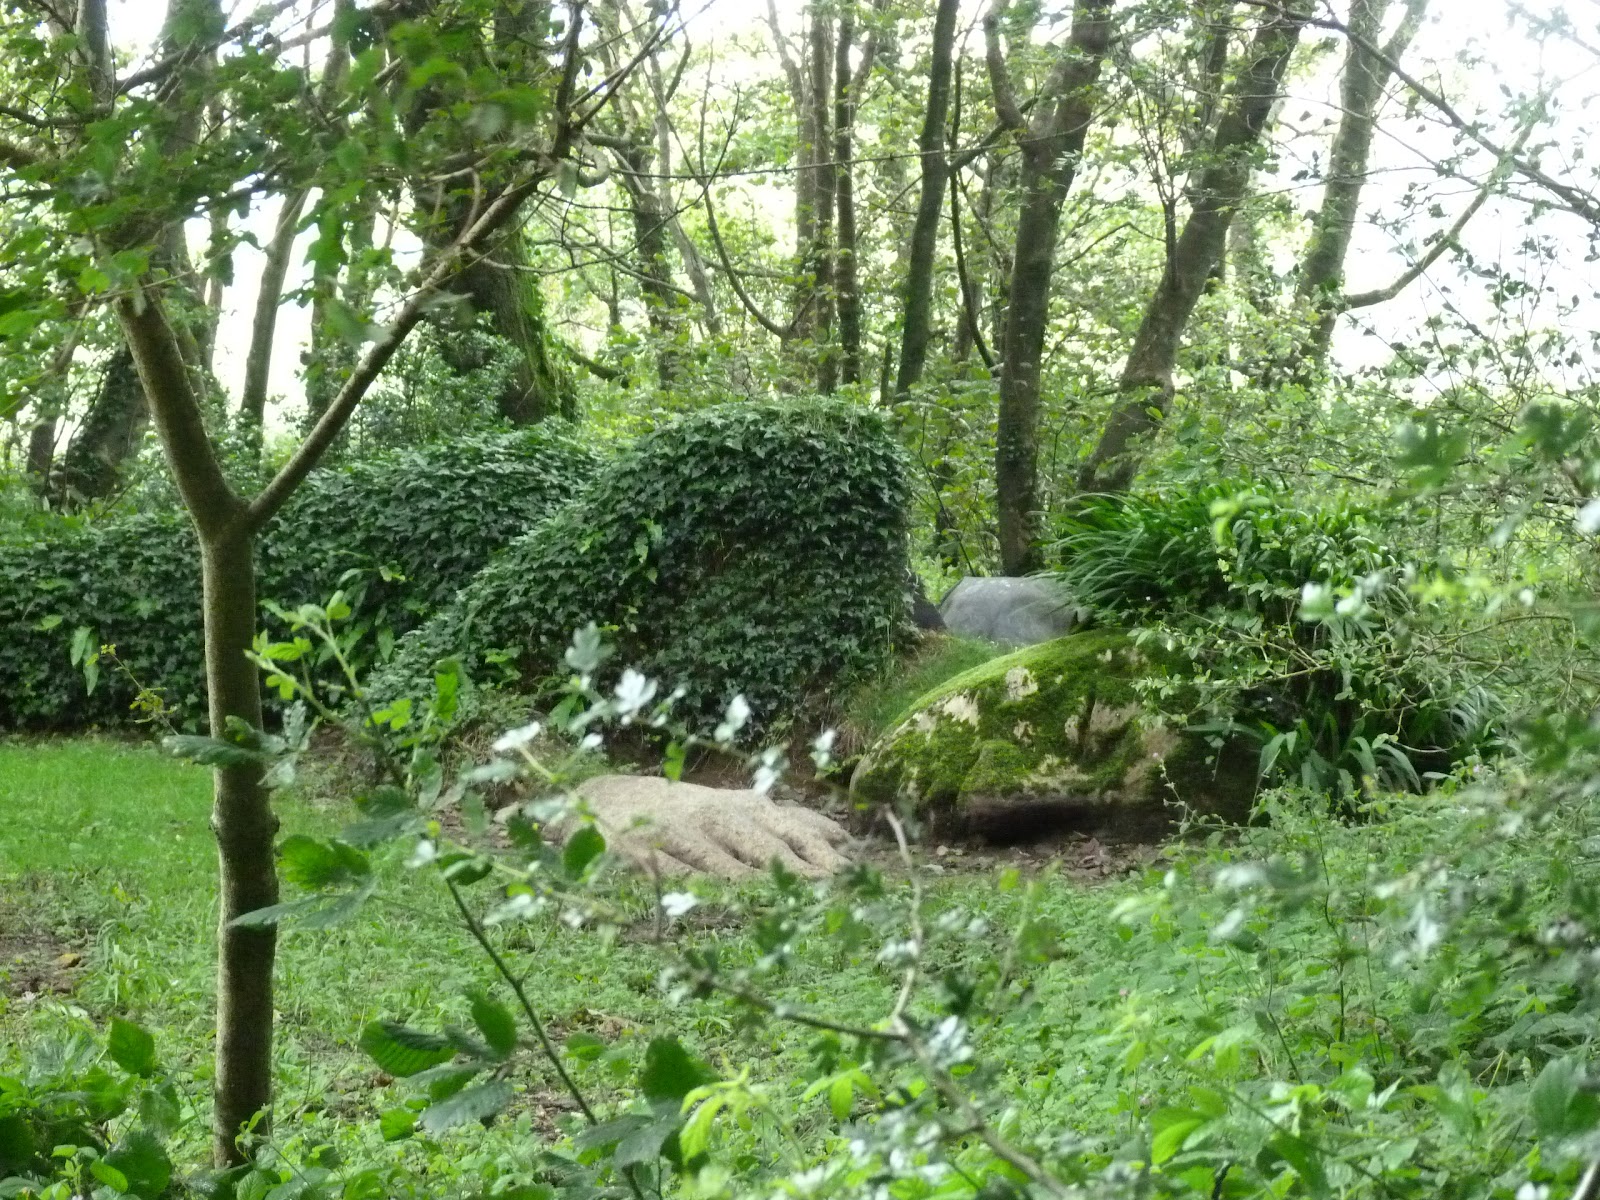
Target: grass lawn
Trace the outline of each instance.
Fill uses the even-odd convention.
[[[203,1097],[210,1066],[216,892],[214,850],[208,826],[210,773],[142,746],[107,740],[0,741],[0,935],[0,1061],[77,1029],[103,1030],[114,1015],[133,1020],[153,1032],[164,1061],[194,1082],[194,1096]],[[436,883],[387,863],[381,900],[348,925],[322,932],[289,931],[278,951],[278,1058],[279,1136],[309,1144],[325,1140],[379,1154],[374,1119],[404,1093],[386,1084],[355,1043],[365,1022],[389,1016],[431,1028],[462,1016],[467,989],[493,983],[490,968],[454,920]],[[620,1050],[610,1063],[591,1065],[585,1082],[603,1097],[616,1091],[613,1077],[654,1034],[670,1032],[731,1073],[747,1061],[770,1080],[800,1075],[815,1040],[802,1032],[776,1025],[749,1039],[720,1004],[673,1004],[657,985],[664,952],[644,939],[548,924],[519,926],[507,934],[508,956],[521,968],[533,967],[534,999],[557,1032],[594,1032]],[[896,980],[867,955],[849,959],[832,954],[802,961],[788,985],[792,1000],[825,1007],[841,1020],[871,1022],[887,1010]],[[951,878],[945,889],[1003,921],[1018,899],[993,887],[993,872]],[[289,796],[279,804],[283,833],[336,831],[345,814]],[[535,1078],[526,1087],[551,1107],[532,1121],[551,1134],[568,1116],[549,1079]],[[739,931],[711,925],[693,936],[736,957],[749,954]],[[1102,905],[1064,887],[1061,896],[1078,905]],[[650,903],[642,893],[634,897],[642,921]],[[493,1133],[476,1138],[492,1158]]]
[[[971,1017],[972,1052],[1017,1127],[1052,1141],[1070,1135],[1100,1167],[1149,1155],[1153,1129],[1214,1129],[1192,1147],[1170,1137],[1166,1149],[1197,1194],[1211,1195],[1218,1164],[1245,1163],[1228,1195],[1284,1195],[1284,1171],[1321,1169],[1352,1185],[1347,1194],[1393,1195],[1362,1180],[1432,1181],[1421,1195],[1453,1192],[1449,1181],[1516,1175],[1540,1153],[1526,1110],[1529,1085],[1548,1061],[1596,1038],[1594,1019],[1532,963],[1510,972],[1503,942],[1421,971],[1407,956],[1411,900],[1383,901],[1373,885],[1424,859],[1461,810],[1446,797],[1397,803],[1385,823],[1355,828],[1312,814],[1176,852],[1146,874],[1087,887],[1034,861],[1020,869],[977,855],[974,868],[926,871],[930,944],[912,1014],[932,1024],[943,978],[997,981],[1006,1003]],[[78,1031],[101,1033],[116,1015],[150,1029],[164,1064],[182,1083],[190,1118],[171,1147],[182,1171],[204,1164],[213,995],[214,853],[207,826],[209,774],[136,745],[100,740],[0,742],[0,1077],[27,1071],[26,1060]],[[493,1123],[385,1144],[378,1118],[407,1100],[409,1084],[382,1077],[356,1044],[367,1021],[392,1017],[429,1030],[466,1021],[466,991],[495,985],[489,965],[455,922],[433,875],[383,862],[379,900],[330,932],[289,931],[279,949],[275,1152],[284,1164],[339,1161],[339,1173],[386,1171],[380,1195],[474,1195],[529,1169],[543,1148],[566,1145],[579,1120],[545,1064],[518,1059],[511,1110]],[[628,926],[602,932],[541,917],[494,932],[558,1040],[579,1032],[596,1036],[606,1052],[569,1064],[603,1117],[627,1103],[649,1039],[673,1034],[728,1079],[746,1072],[772,1119],[717,1126],[724,1157],[756,1192],[843,1146],[826,1092],[806,1097],[824,1038],[792,1023],[752,1023],[723,1001],[674,1000],[658,983],[671,953]],[[879,959],[904,930],[881,925],[854,945],[820,938],[795,944],[792,965],[773,995],[851,1025],[873,1024],[890,1008],[901,976]],[[756,923],[773,913],[778,894],[765,882],[736,892],[695,884],[705,901],[680,938],[735,965],[754,959]],[[1306,885],[1331,890],[1276,912],[1210,886],[1217,869],[1271,854],[1317,864]],[[279,806],[284,832],[330,833],[342,824],[340,805],[286,797]],[[1527,874],[1535,895],[1556,895],[1525,852],[1484,841],[1485,866]],[[645,926],[654,901],[640,883],[619,883],[620,902]],[[1297,1148],[1323,1157],[1288,1168],[1277,1122],[1293,1122]],[[1363,1098],[1388,1087],[1381,1112]],[[890,877],[889,895],[903,895],[908,881]],[[1463,1138],[1466,1104],[1477,1134]]]

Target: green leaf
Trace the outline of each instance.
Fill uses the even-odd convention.
[[[120,1017],[113,1017],[110,1026],[107,1047],[109,1055],[116,1064],[130,1074],[146,1078],[154,1075],[157,1069],[156,1049],[153,1037],[139,1026]]]
[[[211,737],[196,735],[170,735],[162,740],[162,747],[174,756],[208,766],[219,767],[243,765],[268,765],[268,757],[256,751]]]
[[[418,1114],[410,1108],[399,1107],[387,1110],[380,1117],[380,1131],[384,1140],[390,1142],[402,1140],[411,1136],[417,1123]]]
[[[641,1164],[652,1163],[664,1153],[668,1140],[676,1133],[682,1122],[675,1110],[629,1134],[618,1143],[613,1157],[614,1165],[619,1169]]]
[[[337,840],[321,840],[302,835],[294,835],[281,842],[277,850],[282,878],[300,886],[314,889],[345,885],[367,878],[371,873],[370,863],[366,855],[352,846]]]
[[[171,1182],[173,1173],[172,1162],[156,1137],[147,1130],[137,1129],[123,1137],[100,1162],[121,1173],[125,1181],[122,1191],[139,1197],[143,1200],[155,1200],[165,1192]]]
[[[1571,1058],[1550,1060],[1539,1074],[1530,1091],[1530,1105],[1535,1127],[1540,1136],[1548,1138],[1567,1137],[1590,1131],[1600,1117],[1600,1102],[1584,1086],[1583,1073],[1579,1064]]]
[[[652,1102],[665,1101],[680,1103],[689,1092],[716,1079],[715,1073],[701,1061],[694,1057],[674,1037],[656,1037],[648,1046],[640,1081],[641,1092]]]
[[[1166,1162],[1182,1149],[1189,1136],[1208,1122],[1203,1114],[1187,1109],[1165,1108],[1156,1111],[1151,1117],[1152,1135],[1151,1163],[1159,1165]]]
[[[488,1046],[502,1058],[508,1057],[516,1047],[518,1038],[516,1021],[509,1008],[488,995],[481,992],[473,996],[470,1010],[472,1018]]]
[[[129,1193],[130,1187],[129,1181],[123,1173],[104,1160],[95,1160],[89,1164],[90,1173],[98,1180],[116,1193],[125,1195]]]
[[[512,1092],[510,1084],[503,1080],[492,1080],[465,1089],[443,1101],[430,1106],[422,1116],[419,1123],[425,1131],[436,1134],[452,1127],[476,1121],[483,1121],[500,1113],[510,1103]]]
[[[408,1077],[448,1061],[455,1053],[444,1036],[413,1029],[395,1021],[382,1020],[369,1023],[363,1030],[358,1045],[387,1073],[401,1078]]]
[[[577,831],[567,843],[563,853],[563,864],[569,875],[575,879],[581,877],[584,871],[606,848],[605,837],[594,826],[585,826]]]

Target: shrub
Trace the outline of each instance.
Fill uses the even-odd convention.
[[[1198,490],[1090,498],[1061,523],[1055,550],[1057,573],[1083,603],[1107,620],[1138,627],[1186,651],[1196,664],[1202,707],[1218,719],[1215,731],[1251,734],[1260,741],[1262,774],[1287,774],[1312,787],[1350,793],[1364,777],[1395,787],[1418,787],[1425,771],[1446,769],[1453,760],[1485,745],[1499,703],[1448,658],[1435,654],[1426,634],[1434,623],[1404,584],[1404,559],[1379,514],[1348,503],[1314,503],[1262,492],[1243,480]]]
[[[497,550],[576,489],[594,468],[596,457],[558,426],[479,436],[361,461],[313,475],[259,540],[260,596],[287,604],[325,596],[344,582],[356,611],[355,625],[382,654],[453,595]],[[0,727],[70,728],[126,720],[139,685],[158,688],[183,720],[196,720],[204,710],[203,653],[197,544],[187,520],[178,514],[142,514],[85,522],[58,521],[0,540],[0,624],[8,633],[0,652]],[[93,687],[72,666],[103,643],[115,644],[125,672],[103,671]]]
[[[684,689],[687,710],[718,713],[733,694],[743,692],[761,722],[791,713],[808,694],[879,665],[906,625],[906,472],[901,452],[878,414],[837,401],[803,400],[726,405],[687,414],[641,437],[603,469],[580,499],[553,514],[487,567],[450,607],[405,640],[393,670],[375,683],[380,693],[420,695],[430,691],[433,663],[461,653],[468,675],[495,683],[513,676],[534,684],[557,669],[573,630],[593,621],[608,629],[624,660]]]

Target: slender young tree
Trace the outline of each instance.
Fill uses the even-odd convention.
[[[254,744],[263,719],[259,680],[248,656],[257,629],[255,538],[323,458],[383,368],[422,319],[493,254],[533,194],[563,167],[580,135],[635,64],[594,85],[579,83],[586,56],[582,0],[573,0],[560,45],[547,58],[524,61],[502,90],[527,116],[510,121],[515,138],[481,139],[455,120],[456,104],[472,104],[470,92],[438,106],[405,156],[381,157],[401,146],[407,105],[424,102],[416,92],[383,92],[388,80],[362,79],[348,101],[390,118],[372,120],[360,145],[321,136],[310,84],[288,58],[270,6],[227,26],[217,0],[170,0],[165,33],[150,64],[119,77],[114,66],[103,2],[84,0],[68,55],[26,60],[38,73],[37,95],[61,97],[62,108],[33,119],[19,137],[0,129],[7,167],[72,217],[63,241],[42,252],[70,256],[91,243],[177,490],[197,534],[201,567],[208,713],[216,771],[212,823],[218,846],[220,883],[214,1153],[219,1164],[237,1163],[248,1154],[250,1131],[265,1131],[271,1097],[275,937],[272,925],[239,921],[278,900],[273,841],[277,825]],[[320,198],[309,217],[322,228],[348,224],[360,210],[350,199],[375,176],[400,189],[420,170],[456,177],[469,198],[453,238],[437,243],[414,271],[301,444],[259,492],[247,496],[230,481],[208,423],[209,399],[181,310],[187,281],[174,276],[176,257],[166,252],[187,222],[244,187],[309,188]],[[199,137],[200,119],[222,88],[232,124],[222,137]],[[466,1],[448,16],[478,28],[495,5]],[[89,162],[109,181],[103,196],[84,200],[80,181]],[[655,21],[652,44],[676,24],[670,10]],[[283,88],[292,81],[302,90],[295,103],[284,103]]]
[[[902,296],[900,356],[895,385],[896,397],[904,398],[919,381],[925,367],[932,330],[932,285],[939,227],[949,171],[946,149],[946,127],[951,96],[953,53],[959,0],[938,0],[932,35],[931,64],[924,117],[918,144],[921,179],[919,199],[906,260],[906,279]]]
[[[1296,348],[1285,368],[1287,376],[1302,380],[1322,369],[1341,307],[1346,260],[1366,179],[1379,108],[1391,77],[1390,63],[1399,61],[1420,28],[1429,0],[1405,0],[1398,27],[1377,55],[1364,48],[1378,42],[1394,0],[1353,0],[1348,23],[1357,37],[1348,41],[1340,82],[1341,117],[1330,150],[1322,201],[1298,275],[1295,296],[1310,323],[1309,334]]]

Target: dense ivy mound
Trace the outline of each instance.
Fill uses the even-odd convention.
[[[1169,803],[1180,801],[1201,810],[1237,817],[1247,812],[1255,781],[1254,755],[1231,749],[1219,756],[1202,736],[1160,721],[1147,712],[1134,681],[1159,676],[1184,687],[1177,667],[1115,630],[1092,630],[1019,650],[956,676],[927,695],[862,758],[851,785],[855,797],[868,804],[906,804],[946,825],[1009,840],[1022,840],[1064,828],[1114,838],[1136,838],[1158,833],[1170,820]]]
[[[352,463],[314,474],[264,534],[259,547],[260,595],[289,605],[324,599],[342,585],[354,595],[355,620],[373,633],[368,646],[384,647],[443,605],[500,548],[566,498],[592,473],[597,458],[558,426],[469,438]],[[0,727],[70,728],[125,720],[136,689],[124,673],[104,668],[92,693],[69,659],[72,646],[116,645],[118,657],[142,684],[163,690],[166,702],[190,719],[203,711],[203,659],[196,541],[185,517],[136,515],[55,525],[0,544],[0,714]]]
[[[394,669],[377,686],[382,694],[426,695],[437,660],[460,655],[469,677],[483,683],[518,679],[527,687],[557,671],[574,630],[596,621],[618,646],[615,663],[635,666],[670,687],[684,687],[683,711],[709,715],[743,692],[760,722],[781,716],[840,677],[869,669],[888,654],[907,621],[906,475],[902,453],[879,415],[846,403],[811,400],[723,405],[686,415],[643,436],[602,469],[582,497],[549,517],[488,566],[448,609],[404,641]]]

